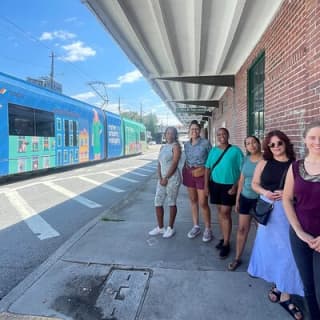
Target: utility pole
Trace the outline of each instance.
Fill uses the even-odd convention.
[[[50,79],[50,88],[53,89],[54,77],[54,61],[55,55],[53,51],[52,51],[50,56],[49,56],[51,59],[51,64]]]
[[[143,122],[142,119],[142,103],[140,103],[140,116],[141,124]]]
[[[118,98],[118,109],[119,115],[121,115],[120,102],[120,95]]]

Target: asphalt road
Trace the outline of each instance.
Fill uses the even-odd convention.
[[[15,182],[0,186],[0,299],[4,296],[38,266],[42,263],[58,248],[77,231],[87,223],[114,205],[123,200],[151,175],[156,172],[156,160],[160,146],[150,146],[148,151],[142,155],[99,164],[34,178]]]

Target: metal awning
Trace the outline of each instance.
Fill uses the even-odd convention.
[[[175,112],[181,102],[186,104],[191,102],[200,108],[209,104],[214,101],[213,109],[227,88],[234,86],[234,77],[249,55],[276,14],[283,0],[112,0],[81,0],[87,5],[149,82],[154,90],[183,123],[187,123],[193,117],[186,113]]]

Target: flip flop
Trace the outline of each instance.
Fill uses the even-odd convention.
[[[235,259],[230,263],[228,265],[228,269],[229,271],[233,271],[237,269],[242,263],[243,262],[239,259]]]
[[[281,292],[274,286],[273,286],[268,293],[268,297],[271,302],[274,303],[278,303],[280,300]]]
[[[281,302],[280,303],[281,306],[296,320],[302,320],[303,318],[303,314],[301,310],[293,303],[291,299]],[[300,315],[300,317],[296,317],[299,313]]]

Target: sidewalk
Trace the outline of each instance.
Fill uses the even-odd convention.
[[[193,240],[187,239],[187,233],[192,226],[191,215],[186,189],[182,185],[179,196],[176,235],[170,239],[148,236],[148,232],[156,225],[153,203],[156,180],[155,174],[149,181],[138,190],[124,203],[106,212],[83,228],[76,234],[42,265],[0,301],[0,319],[38,320],[51,319],[110,320],[108,319],[127,320],[141,319],[148,320],[176,320],[195,319],[199,320],[268,319],[292,319],[280,306],[269,302],[267,295],[270,285],[259,279],[255,279],[248,276],[246,269],[254,237],[255,227],[252,227],[243,259],[243,264],[234,272],[226,271],[226,264],[234,257],[236,224],[236,217],[234,213],[234,227],[232,239],[232,251],[228,259],[221,260],[214,246],[220,238],[215,211],[213,214],[213,231],[216,239],[209,243],[203,243],[200,236]],[[166,210],[166,222],[168,217]]]

